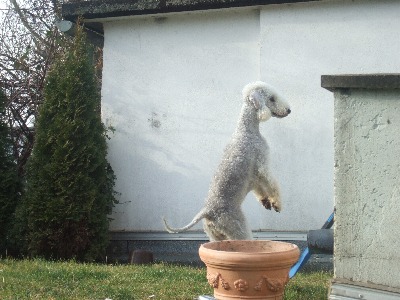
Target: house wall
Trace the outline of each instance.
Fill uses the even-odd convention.
[[[398,72],[400,65],[400,40],[398,36],[400,5],[399,1],[348,1],[344,0],[262,6],[264,7],[187,13],[109,20],[104,23],[105,36],[102,99],[103,121],[116,129],[109,143],[109,159],[117,176],[117,189],[120,193],[120,204],[114,208],[111,230],[140,231],[163,230],[162,216],[166,217],[174,227],[187,224],[203,205],[210,181],[233,131],[241,108],[241,88],[250,81],[263,80],[275,86],[291,105],[292,113],[285,119],[273,119],[261,125],[261,131],[271,147],[271,167],[281,185],[284,210],[279,214],[265,210],[250,194],[242,206],[253,230],[302,231],[321,227],[333,208],[333,103],[331,94],[320,87],[320,74]],[[202,229],[200,224],[193,229]]]

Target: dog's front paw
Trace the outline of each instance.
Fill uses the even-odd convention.
[[[276,212],[280,212],[281,210],[281,206],[280,202],[275,201],[271,201],[271,204],[274,209]]]
[[[262,198],[261,202],[264,207],[269,210],[271,210],[272,206],[270,201],[268,197],[263,199]]]
[[[271,210],[273,207],[276,212],[280,212],[281,211],[281,207],[280,203],[273,199],[271,199],[267,197],[267,198],[262,199],[261,202],[264,207],[269,210]]]

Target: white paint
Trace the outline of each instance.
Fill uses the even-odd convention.
[[[243,206],[253,230],[305,230],[320,228],[333,209],[333,103],[331,94],[320,88],[320,75],[334,73],[398,72],[399,66],[400,41],[396,28],[400,28],[400,3],[396,1],[328,1],[266,6],[259,8],[167,15],[163,18],[140,18],[105,22],[105,33],[103,84],[103,118],[107,124],[114,126],[116,131],[110,142],[109,158],[117,176],[117,189],[121,194],[121,204],[114,208],[112,230],[164,230],[161,217],[165,216],[174,227],[186,224],[202,206],[212,177],[222,155],[223,149],[233,133],[241,107],[241,88],[250,81],[263,80],[274,86],[287,99],[293,111],[286,119],[273,119],[261,125],[261,131],[270,143],[272,168],[281,184],[283,199],[283,211],[279,214],[266,210],[250,195]]]
[[[279,172],[285,195],[288,222],[300,229],[315,229],[320,227],[333,210],[333,101],[331,93],[321,88],[321,74],[344,74],[398,72],[400,65],[398,57],[400,50],[399,32],[394,28],[400,28],[400,3],[396,1],[325,1],[291,5],[282,5],[266,6],[261,12],[261,78],[285,92],[292,109],[291,117],[283,122],[276,122],[266,128],[273,151],[272,162]],[[284,139],[273,133],[283,131]]]
[[[140,19],[105,24],[104,72],[103,85],[103,107],[104,119],[116,128],[116,133],[110,142],[110,160],[118,177],[117,190],[121,192],[121,203],[114,210],[112,229],[141,230],[163,230],[161,216],[166,216],[173,225],[185,224],[202,206],[214,171],[235,127],[242,103],[241,91],[246,82],[258,79],[258,37],[259,19],[257,10],[241,13],[183,15],[165,19]]]

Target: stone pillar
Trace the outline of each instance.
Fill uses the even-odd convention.
[[[370,75],[354,75],[322,76],[322,87],[334,92],[334,116],[335,178],[334,182],[335,192],[334,272],[334,276],[329,299],[400,299],[400,74],[374,74]]]

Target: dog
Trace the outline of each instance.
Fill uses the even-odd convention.
[[[252,233],[241,208],[242,203],[249,192],[253,191],[256,197],[265,208],[269,210],[273,209],[277,212],[281,212],[281,198],[278,184],[270,173],[268,160],[269,156],[269,148],[266,141],[262,136],[259,130],[259,123],[266,121],[272,117],[282,118],[287,116],[291,111],[289,106],[273,87],[260,81],[246,85],[242,92],[244,101],[237,126],[230,142],[225,149],[222,160],[213,178],[204,206],[188,225],[181,228],[171,228],[164,217],[164,225],[168,232],[175,233],[186,231],[203,219],[205,231],[211,241],[230,240],[252,240]]]

